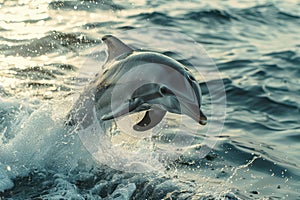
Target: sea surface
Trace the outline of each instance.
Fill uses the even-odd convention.
[[[61,1],[41,0],[0,0],[0,199],[280,199],[300,199],[300,6],[300,2],[296,0],[227,1],[167,0],[150,1],[146,0],[113,1],[105,0]],[[156,51],[167,55],[192,68],[203,92],[203,111],[208,117],[208,125],[203,127],[192,121],[174,114],[168,114],[156,135],[146,137],[144,133],[132,136],[129,130],[118,130],[118,123],[105,131],[108,142],[100,141],[99,145],[102,153],[92,154],[77,132],[65,126],[66,116],[79,95],[100,70],[106,58],[106,47],[100,39],[107,34],[114,35],[133,48]],[[168,142],[175,137],[192,139],[179,148],[176,143]],[[89,135],[89,129],[80,134]],[[213,95],[218,90],[222,95]],[[178,149],[185,149],[178,155]]]

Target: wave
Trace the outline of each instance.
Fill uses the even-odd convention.
[[[291,50],[289,50],[285,51],[273,52],[262,55],[264,56],[268,56],[274,58],[282,59],[282,60],[296,64],[299,64],[300,60],[300,56],[298,56],[296,52]]]
[[[183,19],[193,20],[205,22],[210,22],[214,21],[218,22],[223,23],[229,22],[233,20],[236,20],[236,17],[228,12],[224,10],[210,9],[212,10],[197,11],[193,11],[188,13],[183,16]]]
[[[49,7],[50,9],[59,10],[57,9],[64,10],[90,10],[88,11],[95,10],[120,10],[125,8],[121,6],[113,3],[112,1],[108,0],[90,0],[76,1],[72,1],[68,0],[66,1],[54,1],[49,3]]]
[[[38,39],[34,39],[27,41],[22,41],[23,44],[13,45],[14,46],[4,45],[0,46],[0,51],[5,55],[17,55],[25,57],[33,57],[43,55],[50,53],[55,52],[62,54],[64,54],[71,51],[76,52],[79,50],[90,47],[100,42],[99,40],[90,38],[84,34],[80,33],[64,33],[56,31],[51,31],[44,37]]]
[[[67,64],[49,63],[51,64],[46,64],[42,66],[35,66],[23,69],[17,68],[10,68],[10,70],[12,70],[16,72],[15,75],[20,78],[25,76],[26,77],[30,77],[31,80],[36,80],[47,79],[45,80],[57,79],[58,76],[64,76],[71,71],[75,71],[77,69],[75,66]]]
[[[18,80],[13,87],[3,87],[0,91],[7,97],[12,96],[16,96],[20,95],[20,97],[29,93],[33,96],[37,97],[41,97],[43,99],[51,99],[55,97],[59,99],[63,96],[68,95],[73,92],[74,89],[76,89],[76,81],[74,78],[77,69],[74,65],[55,63],[46,64],[37,66],[29,66],[25,68],[12,67],[6,70],[6,71],[2,76],[3,80]]]
[[[152,23],[157,25],[168,26],[175,26],[176,24],[176,18],[168,16],[167,14],[159,12],[152,12],[150,13],[141,13],[137,15],[130,16],[129,18],[135,18],[139,20],[148,20]]]
[[[254,156],[258,156],[255,160],[251,165],[251,168],[253,168],[257,171],[261,171],[265,174],[273,173],[273,175],[282,178],[291,178],[296,180],[300,180],[300,175],[296,168],[298,167],[294,164],[282,159],[281,157],[274,156],[274,150],[271,146],[265,144],[263,149],[260,144],[252,144],[247,141],[247,144],[244,144],[239,141],[235,141],[233,138],[231,143],[224,142],[219,148],[224,150],[217,150],[218,154],[227,160],[231,160],[233,163],[237,163],[238,165],[242,165],[253,159]],[[226,155],[224,152],[228,151],[229,149],[231,153],[230,155]],[[271,156],[267,151],[268,147],[272,154]]]
[[[278,24],[276,25],[283,23],[281,22],[287,23],[285,22],[293,23],[297,23],[297,19],[298,21],[300,17],[283,11],[281,11],[273,4],[263,4],[265,5],[260,5],[244,9],[233,9],[232,12],[236,14],[238,20],[244,22],[250,23],[250,24],[254,22],[262,24],[271,25]]]
[[[171,16],[166,12],[161,12],[157,11],[149,13],[141,13],[137,15],[133,15],[128,18],[135,18],[139,20],[146,20],[152,22],[153,24],[165,26],[177,26],[177,24],[182,22],[184,21],[191,20],[203,22],[212,22],[214,21],[222,23],[228,22],[236,18],[224,10],[211,9],[213,10],[196,11],[192,11],[182,15],[175,16]]]
[[[222,10],[218,9],[214,9],[195,11],[191,11],[185,14],[180,18],[183,20],[192,20],[201,22],[206,23],[213,22],[217,22],[221,24],[226,24],[234,22],[245,22],[249,24],[254,24],[258,23],[268,25],[280,24],[288,22],[291,23],[295,23],[299,20],[300,16],[283,11],[279,9],[273,4],[263,4],[265,5],[260,5],[242,9],[234,8],[229,8]]]
[[[241,102],[243,102],[242,106],[245,106],[250,109],[268,113],[274,115],[283,115],[286,113],[295,113],[293,112],[299,108],[295,105],[292,105],[283,101],[278,101],[275,95],[275,97],[271,97],[268,95],[266,95],[262,85],[254,86],[249,86],[245,88],[239,87],[234,85],[230,85],[230,86],[226,88],[227,99],[230,105],[241,104]]]

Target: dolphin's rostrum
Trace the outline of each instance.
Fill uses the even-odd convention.
[[[108,57],[104,67],[106,70],[103,74],[96,75],[95,80],[86,88],[77,101],[69,114],[68,121],[69,125],[81,124],[84,128],[88,126],[94,118],[93,111],[95,111],[97,120],[102,121],[110,120],[133,113],[142,111],[146,111],[145,115],[141,121],[136,123],[133,127],[135,131],[145,131],[150,129],[157,125],[163,118],[167,111],[173,113],[187,115],[202,125],[206,125],[207,119],[201,110],[201,91],[198,83],[192,74],[182,64],[171,58],[160,53],[149,51],[138,51],[131,48],[112,35],[105,35],[102,39],[107,46],[108,53]]]

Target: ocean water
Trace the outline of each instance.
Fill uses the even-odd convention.
[[[146,1],[93,0],[75,1],[28,0],[10,1],[0,0],[0,170],[0,199],[300,199],[300,22],[300,2],[295,0],[279,1],[222,1]],[[102,151],[93,154],[90,147],[79,134],[85,135],[86,142],[93,130],[85,130],[79,133],[64,124],[68,113],[78,96],[96,73],[100,73],[106,58],[105,47],[100,38],[106,34],[113,34],[132,47],[144,50],[148,49],[160,52],[176,59],[188,67],[196,67],[195,73],[203,91],[203,110],[208,116],[208,125],[201,127],[192,121],[174,114],[168,114],[155,135],[149,136],[145,133],[131,136],[129,130],[120,130],[113,124],[105,133],[108,137],[96,144]],[[168,140],[174,138],[190,138],[184,147]],[[178,149],[184,150],[178,154]]]

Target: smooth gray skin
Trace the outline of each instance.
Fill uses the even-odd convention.
[[[97,75],[94,79],[81,95],[73,107],[68,117],[68,125],[72,125],[81,124],[84,128],[89,126],[94,118],[93,109],[95,108],[97,119],[100,121],[105,121],[122,116],[141,111],[146,111],[145,117],[132,128],[137,131],[145,131],[150,129],[157,125],[163,118],[167,111],[178,114],[184,114],[190,117],[202,125],[206,125],[207,119],[200,108],[201,104],[201,91],[198,83],[193,76],[182,64],[167,56],[155,52],[145,51],[135,51],[115,37],[110,35],[106,35],[102,39],[107,46],[108,50],[108,58],[104,66],[107,70],[103,74]],[[146,84],[139,85],[137,80],[142,74],[147,75],[142,77],[148,81]],[[126,75],[126,81],[121,79]],[[135,91],[130,91],[133,87]]]

